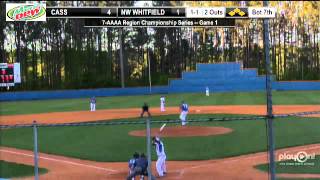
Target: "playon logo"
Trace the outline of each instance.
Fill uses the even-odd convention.
[[[29,3],[7,3],[6,6],[6,21],[46,21],[46,4],[42,2],[40,3],[36,2],[31,4]]]
[[[289,154],[285,153],[279,154],[278,159],[279,157],[279,161],[288,160],[294,160],[296,162],[303,163],[310,159],[315,159],[315,153],[309,154],[304,151],[301,151],[295,154]]]

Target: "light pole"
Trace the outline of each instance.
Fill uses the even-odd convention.
[[[150,36],[150,32],[151,32],[148,26],[147,31],[148,38],[147,45],[147,52],[148,66],[149,82],[149,91],[150,95],[152,91],[151,86],[152,88],[151,77],[151,69],[150,58],[149,47],[150,39],[149,41]]]
[[[152,163],[151,156],[151,134],[150,125],[151,127],[150,122],[150,117],[147,117],[146,120],[146,131],[147,139],[146,137],[147,143],[147,157],[148,165],[147,169],[148,175],[148,180],[152,180],[152,174],[151,167]]]
[[[125,87],[124,78],[124,70],[123,55],[123,41],[122,43],[123,37],[123,29],[121,26],[119,29],[119,43],[120,47],[119,52],[120,64],[120,68],[121,88],[124,88]],[[121,1],[119,1],[119,7],[121,7]]]
[[[120,49],[119,54],[120,52],[119,56],[120,54],[120,65],[121,81],[121,88],[124,88],[125,87],[124,78],[124,71],[123,56],[123,42],[122,44],[123,36],[123,30],[121,27],[119,30],[119,37]]]
[[[33,121],[33,125],[34,141],[34,178],[35,180],[39,180],[38,164],[38,143],[37,122],[35,121]]]
[[[273,117],[272,96],[272,82],[271,77],[270,77],[272,73],[271,70],[270,56],[269,33],[269,28],[268,19],[264,19],[263,21],[264,37],[264,47],[265,51],[266,67],[266,78],[267,108],[267,127],[268,137],[269,165],[270,180],[274,180],[276,179],[275,162],[275,145],[274,138],[273,121]],[[266,8],[268,5],[268,1],[264,1],[263,4]]]

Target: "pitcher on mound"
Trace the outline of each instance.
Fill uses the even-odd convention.
[[[188,104],[183,101],[182,102],[180,108],[180,110],[181,112],[179,117],[181,121],[182,125],[183,126],[185,126],[187,124],[187,120],[188,108],[189,110]]]

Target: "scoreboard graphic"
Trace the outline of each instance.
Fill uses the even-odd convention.
[[[11,64],[5,63],[0,63],[0,87],[5,87],[14,86],[16,82],[17,83],[21,83],[20,70],[20,63],[15,63]]]
[[[163,7],[143,7],[137,6],[125,7],[121,6],[117,7],[68,7],[60,6],[52,7],[47,7],[44,1],[39,2],[33,1],[26,3],[6,3],[6,21],[45,21],[49,18],[70,18],[85,19],[83,27],[235,27],[235,19],[260,18],[274,18],[276,14],[276,9],[272,7],[191,7],[177,7],[173,6]]]
[[[107,7],[103,8],[99,7],[84,7],[80,8],[74,7],[47,7],[46,12],[46,18],[80,18],[84,19],[84,27],[235,27],[235,19],[262,18],[274,18],[276,13],[276,9],[268,7],[192,7]]]

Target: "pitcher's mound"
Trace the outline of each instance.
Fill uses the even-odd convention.
[[[165,127],[161,133],[159,133],[159,128],[152,128],[151,131],[151,136],[155,136],[159,135],[162,137],[183,137],[202,136],[208,136],[226,134],[232,132],[232,129],[223,127],[214,127],[196,126],[177,126],[173,127]],[[129,135],[136,136],[146,136],[146,130],[135,130],[137,131],[133,131],[129,132]]]

